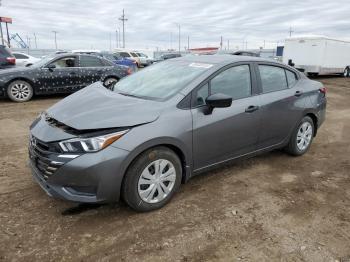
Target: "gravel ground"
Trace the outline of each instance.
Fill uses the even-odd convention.
[[[161,210],[141,214],[133,212],[123,203],[99,206],[84,206],[49,198],[32,179],[27,163],[28,127],[37,114],[64,97],[62,96],[39,98],[25,104],[15,104],[3,99],[0,103],[0,261],[208,261],[348,261],[350,255],[350,80],[338,77],[320,78],[328,89],[328,99],[327,118],[309,152],[301,157],[291,157],[280,151],[276,151],[254,158],[228,165],[194,178],[184,185],[169,204]]]

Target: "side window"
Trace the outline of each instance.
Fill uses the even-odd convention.
[[[55,65],[57,69],[58,68],[64,68],[75,67],[77,66],[76,62],[76,58],[74,57],[63,57],[50,63],[51,65]]]
[[[120,52],[119,54],[123,57],[125,58],[126,57],[130,57],[129,53],[125,52]]]
[[[259,69],[261,78],[263,93],[265,93],[282,90],[288,88],[287,83],[285,71],[284,69],[279,67],[267,65],[259,65]]]
[[[103,66],[103,64],[101,60],[97,57],[91,56],[80,56],[80,63],[81,67],[99,67]]]
[[[251,95],[251,81],[250,70],[249,65],[242,65],[238,66],[234,66],[222,72],[211,80],[211,84],[210,88],[211,90],[211,94],[222,93],[230,96],[234,99],[238,99],[248,97]]]
[[[209,95],[209,85],[207,84],[205,84],[197,90],[197,92],[195,96],[196,98],[194,102],[194,106],[201,106],[206,104],[205,101],[206,99]]]
[[[13,53],[13,55],[14,55],[16,59],[28,59],[28,57],[22,54]]]
[[[131,52],[131,54],[133,57],[137,57],[139,56],[135,53]]]
[[[291,71],[287,70],[285,70],[286,72],[287,79],[288,83],[288,87],[290,87],[294,86],[294,85],[297,81],[297,77],[295,73]]]

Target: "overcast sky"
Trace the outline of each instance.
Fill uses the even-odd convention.
[[[181,48],[187,47],[187,36],[190,36],[190,47],[220,46],[220,36],[224,36],[223,47],[225,48],[229,39],[231,48],[243,48],[243,41],[248,41],[248,48],[257,48],[263,45],[265,39],[266,48],[276,46],[277,41],[281,42],[289,35],[288,31],[291,25],[295,35],[313,34],[350,39],[350,7],[349,0],[339,0],[335,1],[323,0],[220,0],[99,0],[1,0],[0,15],[13,18],[13,24],[9,26],[10,33],[19,33],[25,40],[27,35],[31,40],[31,46],[35,47],[33,34],[37,33],[37,48],[55,48],[53,30],[57,31],[58,48],[65,49],[90,48],[107,50],[116,46],[116,28],[121,28],[121,21],[118,20],[124,7],[128,20],[126,24],[126,47],[142,49],[158,49],[178,48],[178,28],[177,24],[181,24]]]

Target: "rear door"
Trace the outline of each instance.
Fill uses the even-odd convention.
[[[104,73],[108,68],[104,62],[100,58],[96,56],[86,55],[80,55],[80,64],[82,75],[81,79],[82,83],[86,86],[98,81],[101,81],[104,74]]]
[[[305,98],[299,82],[298,75],[294,72],[276,64],[262,63],[257,63],[256,66],[259,86],[261,94],[260,99],[261,109],[260,107],[261,121],[259,141],[259,149],[265,148],[285,142],[288,137],[291,133],[295,126],[301,118],[304,109],[306,96]]]
[[[255,76],[250,64],[239,64],[224,69],[214,75],[207,83],[192,92],[192,104],[193,108],[191,109],[193,120],[193,145],[194,169],[198,170],[217,163],[254,151],[258,140],[259,112],[258,108],[259,104],[259,98],[255,95],[256,85]],[[233,99],[232,105],[227,108],[215,108],[211,114],[206,114],[206,109],[205,100],[210,94],[221,93],[231,96]]]

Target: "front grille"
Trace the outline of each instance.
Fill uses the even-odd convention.
[[[57,171],[58,168],[64,164],[64,162],[53,160],[57,158],[58,151],[57,146],[51,143],[46,143],[37,139],[33,136],[31,136],[30,139],[29,149],[29,153],[30,159],[33,165],[39,170],[42,177],[46,180]]]

